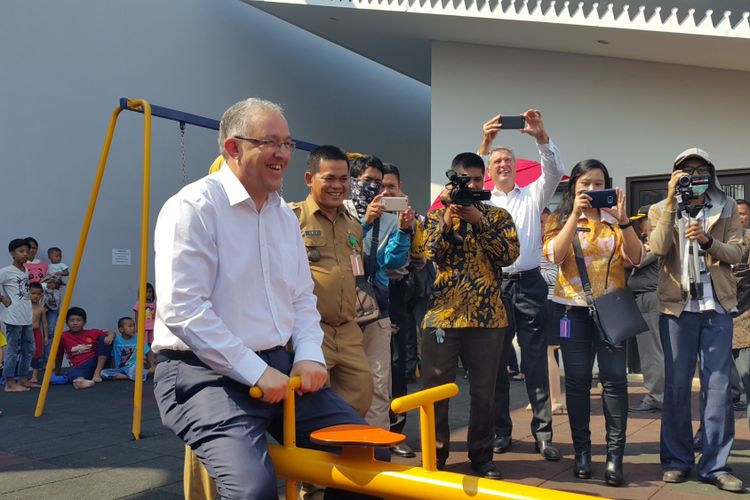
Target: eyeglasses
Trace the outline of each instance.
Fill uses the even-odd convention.
[[[290,153],[295,151],[296,147],[296,143],[293,141],[288,141],[280,142],[276,140],[272,139],[261,139],[239,136],[233,136],[235,139],[247,141],[253,143],[257,147],[264,149],[268,149],[272,147],[275,151],[280,151],[284,149],[288,150]]]
[[[689,166],[679,167],[680,170],[689,175],[707,175],[710,173],[708,166],[699,166],[693,167]]]

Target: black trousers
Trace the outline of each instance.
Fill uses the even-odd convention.
[[[515,330],[521,350],[521,362],[520,371],[525,374],[525,383],[529,401],[532,407],[531,431],[536,441],[552,441],[552,415],[549,397],[549,383],[547,363],[546,320],[546,301],[548,286],[538,271],[529,274],[518,280],[504,280],[502,285],[506,308],[510,322],[509,330]],[[507,334],[504,341],[503,358],[498,369],[495,393],[495,419],[494,430],[496,436],[510,436],[512,432],[512,421],[510,415],[510,383],[506,368],[509,363],[509,354],[513,349],[512,342],[513,334]]]
[[[214,371],[195,357],[191,359],[173,359],[160,361],[155,372],[154,391],[163,424],[189,445],[215,481],[221,499],[278,499],[276,476],[267,449],[266,432],[270,433],[277,441],[282,442],[283,407],[281,403],[271,404],[249,398],[248,387]],[[365,424],[365,420],[328,387],[317,392],[306,394],[296,399],[296,440],[299,447],[320,448],[310,442],[310,432],[327,426],[348,423]],[[259,355],[270,365],[283,373],[290,373],[294,355],[282,349]],[[328,489],[325,498],[372,498]],[[379,459],[389,460],[389,451],[376,449]]]
[[[625,444],[628,410],[626,355],[624,344],[616,348],[602,342],[587,307],[571,307],[567,313],[570,322],[571,338],[561,338],[560,343],[565,370],[566,403],[575,452],[590,451],[591,447],[590,418],[591,414],[590,397],[594,356],[598,359],[599,377],[603,387],[602,399],[605,419],[607,452],[623,453]],[[556,304],[556,317],[559,322],[565,310],[564,306]]]
[[[445,329],[445,335],[442,342],[438,341],[434,328],[425,332],[422,341],[422,349],[423,381],[425,389],[455,381],[459,354],[463,356],[469,364],[470,407],[468,431],[468,456],[473,463],[481,464],[491,460],[493,456],[492,444],[493,440],[492,426],[494,411],[493,395],[505,329],[473,328]],[[450,434],[448,418],[449,400],[445,400],[435,404],[437,460],[446,460],[450,449]]]
[[[396,398],[407,394],[407,346],[411,337],[416,337],[416,327],[413,315],[409,312],[406,294],[406,282],[402,280],[395,282],[391,282],[389,286],[390,298],[390,316],[393,333],[391,337],[391,368],[392,398]],[[398,425],[391,427],[394,432],[401,432],[407,420],[403,419]]]

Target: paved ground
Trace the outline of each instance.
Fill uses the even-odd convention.
[[[0,407],[6,415],[0,419],[0,498],[27,499],[47,498],[75,500],[128,498],[139,499],[166,499],[182,497],[181,483],[183,451],[181,443],[161,426],[149,382],[144,389],[143,439],[132,441],[130,426],[133,385],[127,382],[109,382],[88,391],[76,391],[70,387],[52,387],[45,414],[41,419],[32,417],[38,393],[12,394],[0,393]],[[592,394],[594,454],[594,479],[583,482],[572,477],[572,448],[566,414],[555,418],[555,440],[565,457],[558,463],[544,462],[534,451],[528,425],[530,415],[525,410],[525,393],[522,382],[513,382],[512,393],[515,443],[510,453],[496,456],[496,461],[505,479],[509,481],[612,498],[643,499],[659,499],[730,498],[738,495],[721,492],[714,487],[693,480],[679,485],[666,485],[660,481],[661,474],[658,462],[659,414],[630,417],[625,472],[627,486],[620,488],[607,487],[603,481],[603,420],[598,390]],[[469,473],[465,452],[465,427],[468,416],[468,393],[464,379],[460,379],[461,393],[451,403],[452,427],[454,431],[454,450],[449,461],[449,470]],[[744,412],[737,414],[737,438],[730,460],[736,474],[750,483],[750,432]],[[418,447],[417,417],[410,416],[406,431],[413,446]],[[636,403],[643,388],[634,380],[631,384],[631,403]]]

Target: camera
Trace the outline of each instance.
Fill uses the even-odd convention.
[[[677,192],[682,198],[686,202],[700,197],[707,190],[703,186],[708,186],[710,182],[710,175],[683,175],[678,179],[677,186]]]
[[[450,193],[450,203],[465,206],[483,202],[491,199],[491,191],[487,190],[473,190],[468,187],[470,180],[469,176],[459,174],[453,170],[448,170],[446,174],[450,181],[449,183],[453,188]]]

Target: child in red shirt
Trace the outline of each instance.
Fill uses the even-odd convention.
[[[52,375],[51,384],[61,385],[71,383],[77,389],[83,389],[93,387],[95,383],[102,381],[100,373],[110,358],[115,333],[94,329],[84,329],[86,321],[86,313],[82,308],[72,307],[67,311],[66,320],[69,330],[63,332],[61,340],[62,349],[58,354],[58,362],[62,361],[63,350],[72,367],[63,375]]]

